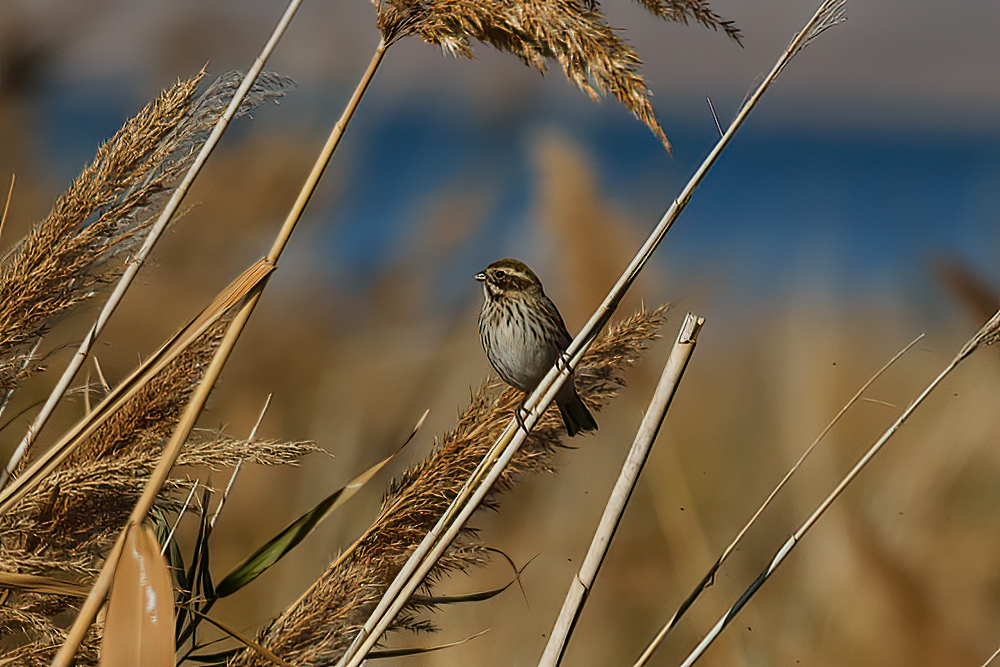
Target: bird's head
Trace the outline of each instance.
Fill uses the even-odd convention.
[[[494,262],[473,277],[484,285],[484,290],[488,297],[497,297],[507,293],[541,291],[542,287],[541,282],[532,270],[524,263],[516,259],[506,258]]]

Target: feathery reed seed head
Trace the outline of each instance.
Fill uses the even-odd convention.
[[[228,104],[242,78],[238,72],[224,73],[199,96],[195,93],[204,71],[162,92],[98,149],[95,157],[54,204],[49,214],[0,259],[0,394],[12,390],[35,366],[29,349],[71,309],[92,297],[100,288],[118,278],[130,253],[142,239],[140,232],[154,220],[160,207],[192,162],[200,146]],[[279,98],[292,84],[290,80],[265,71],[239,110],[242,115],[267,100]]]
[[[603,94],[610,93],[652,131],[669,150],[670,145],[657,119],[650,100],[651,94],[639,72],[641,61],[637,53],[608,22],[597,1],[555,0],[376,0],[377,23],[386,45],[413,34],[454,56],[473,58],[471,43],[474,39],[515,55],[526,65],[544,74],[548,60],[557,62],[569,80],[596,101]],[[712,11],[705,0],[640,0],[646,9],[663,19],[685,23],[691,20],[725,33],[739,43],[740,34],[733,22],[724,20]]]
[[[411,551],[431,529],[510,421],[523,395],[509,388],[498,392],[499,384],[491,379],[478,389],[455,427],[426,458],[409,469],[390,485],[377,518],[369,530],[327,569],[304,596],[260,633],[258,641],[283,659],[302,667],[335,664]],[[649,342],[655,339],[665,316],[666,306],[655,310],[639,312],[613,326],[596,340],[576,371],[578,392],[590,408],[596,409],[610,401],[623,386],[622,371],[636,362]],[[509,489],[526,473],[554,470],[553,457],[566,433],[554,405],[538,422],[483,503],[486,508],[499,508],[499,494]],[[445,553],[424,584],[424,593],[442,575],[479,566],[488,561],[488,550],[478,541],[475,529],[467,527]],[[431,630],[434,626],[420,614],[430,608],[426,601],[412,600],[394,622],[392,630]],[[235,667],[262,667],[266,664],[258,654],[247,650],[230,663]]]

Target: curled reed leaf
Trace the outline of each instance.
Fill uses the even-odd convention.
[[[471,43],[474,39],[515,55],[528,66],[544,73],[548,61],[556,61],[569,80],[595,100],[609,92],[652,131],[669,150],[670,145],[657,119],[650,100],[651,94],[639,72],[641,61],[634,49],[618,35],[619,31],[609,24],[596,1],[576,0],[520,0],[516,2],[501,0],[380,0],[376,5],[378,26],[386,43],[391,44],[404,37],[414,35],[454,56],[473,57]],[[641,4],[652,13],[666,20],[685,23],[691,20],[724,32],[739,42],[739,31],[731,21],[724,20],[712,11],[705,0],[641,0]]]
[[[487,381],[477,391],[456,425],[429,456],[406,471],[389,487],[380,512],[371,528],[333,563],[297,602],[260,633],[258,641],[282,658],[302,667],[335,664],[410,552],[428,532],[511,419],[524,395],[510,388],[499,392],[496,381]],[[640,312],[616,324],[595,341],[576,373],[577,388],[586,403],[595,409],[609,402],[622,387],[621,372],[636,362],[647,344],[657,336],[666,308]],[[554,470],[553,458],[566,432],[554,407],[541,419],[505,471],[483,506],[497,509],[500,495],[528,473]],[[425,594],[436,579],[448,573],[483,565],[488,559],[488,550],[477,540],[475,529],[467,527],[438,563],[424,587]],[[431,623],[420,615],[434,606],[416,597],[396,620],[392,630],[433,630]],[[245,651],[230,665],[263,667],[266,663],[252,651]]]
[[[166,561],[160,552],[160,547],[152,530],[145,526],[133,525],[128,530],[125,546],[116,571],[115,581],[109,597],[101,648],[100,667],[174,667],[174,598],[171,578]]]

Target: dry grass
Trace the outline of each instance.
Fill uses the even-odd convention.
[[[380,512],[371,528],[329,567],[304,596],[282,614],[259,635],[258,641],[281,657],[298,665],[323,665],[335,663],[352,639],[355,630],[365,619],[409,554],[430,530],[512,418],[513,412],[522,400],[522,393],[511,389],[499,390],[494,380],[481,385],[453,431],[447,433],[431,454],[390,485]],[[599,408],[612,399],[622,387],[621,372],[636,362],[645,346],[656,337],[666,308],[640,312],[614,326],[593,345],[577,372],[577,390],[591,408]],[[499,509],[499,494],[509,489],[526,474],[554,470],[553,456],[561,447],[565,432],[557,411],[551,409],[533,430],[481,507]],[[447,574],[483,565],[489,558],[474,529],[467,527],[425,581],[423,593],[429,594],[434,581]],[[412,601],[395,622],[392,630],[428,630],[434,628],[422,615],[434,605]],[[233,665],[263,665],[267,662],[248,650]]]
[[[376,3],[378,25],[386,45],[413,34],[454,56],[473,57],[471,41],[479,41],[515,55],[526,65],[544,73],[550,60],[556,62],[570,81],[596,101],[601,95],[609,93],[650,129],[669,150],[670,145],[656,117],[645,80],[640,74],[641,59],[634,49],[619,35],[620,31],[611,26],[595,0],[529,0],[513,3],[496,0],[381,0]],[[725,33],[739,43],[740,35],[738,28],[712,11],[704,0],[642,0],[641,4],[654,15],[667,20],[686,23],[691,20]]]
[[[954,401],[941,401],[831,514],[789,570],[741,618],[753,632],[733,629],[712,656],[725,662],[793,662],[809,654],[816,664],[973,664],[995,631],[996,475],[1000,465],[994,453],[996,370],[988,367],[957,381]],[[753,507],[802,444],[883,355],[913,333],[894,322],[872,332],[892,316],[852,309],[841,312],[810,298],[810,308],[790,309],[786,318],[741,322],[736,332],[705,344],[665,432],[666,447],[655,453],[632,515],[621,534],[571,648],[571,661],[603,665],[640,647],[701,572],[748,506]],[[118,532],[221,334],[221,323],[141,390],[61,467],[0,520],[0,570],[89,583]],[[169,127],[135,121],[155,145],[120,139],[139,175],[125,174],[124,159],[102,152],[85,174],[118,194],[110,197],[76,182],[48,216],[3,262],[0,331],[0,388],[15,388],[35,367],[24,363],[35,341],[116,274],[170,180],[151,161],[154,155],[188,156],[190,144],[168,150]],[[306,665],[326,664],[338,657],[396,569],[438,516],[508,419],[520,395],[487,383],[429,457],[404,472],[389,489],[375,523],[322,574],[311,589],[259,633],[261,641],[282,657]],[[468,528],[443,559],[422,593],[440,592],[440,578],[487,562],[486,542],[511,548],[518,563],[542,553],[523,581],[532,606],[526,614],[522,600],[496,600],[501,620],[457,619],[498,632],[435,659],[453,664],[510,664],[537,653],[537,637],[551,626],[548,599],[562,600],[580,537],[566,517],[579,514],[600,464],[586,439],[570,461],[586,460],[583,473],[502,497],[527,474],[555,469],[563,435],[558,417],[549,413],[514,461],[486,506],[507,505],[486,535]],[[322,431],[325,441],[351,443],[391,425],[429,382],[454,370],[464,388],[474,356],[456,354],[458,336],[442,343],[435,328],[432,367],[406,373],[419,342],[412,328],[379,312],[374,328],[358,334],[368,355],[349,349],[352,333],[316,323],[309,345],[295,346],[303,373],[283,369],[274,341],[288,333],[288,318],[267,328],[248,373],[256,384],[292,376],[283,428],[299,428],[317,391],[307,372],[355,377],[342,399],[313,409],[334,411],[345,422]],[[629,103],[652,112],[634,60],[593,3],[525,3],[539,13],[520,25],[499,6],[453,2],[406,3],[385,1],[379,11],[387,39],[414,34],[461,55],[470,55],[473,38],[512,52],[537,69],[554,60],[585,90],[635,97]],[[810,500],[815,489],[850,458],[847,448],[866,439],[909,396],[910,377],[880,387],[879,403],[861,407],[804,479],[751,539],[713,589],[719,604],[738,592]],[[0,603],[0,664],[46,665],[79,601],[68,596],[10,589]],[[550,184],[548,205],[565,215],[542,216],[576,244],[559,243],[568,274],[585,272],[591,283],[567,278],[580,305],[594,303],[622,260],[588,229],[612,227],[604,214],[581,229],[579,213],[566,208],[599,199],[594,182],[571,187]],[[577,384],[593,407],[605,404],[620,388],[616,379],[660,326],[659,312],[631,318],[599,341],[584,362]],[[203,431],[190,441],[178,464],[198,468],[226,468],[240,461],[285,465],[313,450],[309,443],[247,442]],[[643,2],[654,13],[734,32],[702,3]],[[253,510],[224,517],[255,527],[263,510],[284,511],[309,477],[295,477],[272,508],[256,484]],[[405,350],[406,360],[392,359],[393,397],[371,388],[367,371],[390,348]],[[395,631],[428,629],[432,598],[422,597],[396,622]],[[191,482],[175,476],[157,501],[161,513],[175,512]],[[631,422],[606,413],[599,438],[623,439]],[[381,284],[385,291],[414,295],[413,274],[405,271]],[[259,627],[269,607],[245,605],[238,627]],[[82,647],[79,664],[93,664],[102,628],[97,624]],[[163,109],[193,104],[192,91],[162,97]],[[692,624],[704,626],[716,619],[710,608],[693,612]],[[407,306],[429,312],[427,295],[416,294]],[[531,534],[527,518],[549,523],[543,535]],[[274,599],[302,590],[294,582],[272,593]],[[235,664],[265,664],[248,651]],[[230,551],[245,552],[241,537],[231,537]],[[238,387],[234,393],[244,400],[258,388]],[[864,322],[864,335],[849,329],[854,318]],[[996,338],[996,326],[983,331],[983,344]],[[314,546],[326,565],[329,544]],[[639,399],[627,404],[630,418],[641,408]],[[635,229],[624,224],[610,235],[619,237]],[[670,295],[686,292],[670,279]],[[551,166],[565,179],[567,164]]]
[[[165,198],[190,164],[194,154],[226,106],[240,78],[232,72],[218,78],[199,96],[195,96],[204,71],[167,89],[132,118],[109,140],[100,146],[95,157],[54,204],[49,214],[5,255],[0,266],[0,394],[8,394],[39,365],[31,352],[40,339],[70,310],[88,300],[120,275],[132,251],[142,239],[142,231],[153,221]],[[242,114],[267,99],[279,97],[291,82],[269,73],[245,101]]]
[[[97,158],[58,201],[50,214],[7,256],[4,289],[20,298],[10,300],[4,322],[9,363],[21,361],[20,350],[50,331],[64,313],[87,298],[120,271],[139,233],[151,218],[153,210],[195,148],[193,137],[207,126],[190,122],[214,120],[201,106],[217,109],[221,98],[216,85],[196,103],[194,94],[200,75],[164,93],[99,149]],[[0,518],[0,571],[53,578],[85,586],[94,579],[144,487],[158,456],[227,330],[226,317],[211,326],[132,395],[81,442],[57,468],[26,489]],[[376,525],[330,571],[347,564],[355,578],[390,576],[393,566],[439,512],[498,433],[520,398],[514,391],[497,394],[491,385],[483,386],[458,427],[427,461],[407,473],[390,491]],[[46,664],[65,636],[65,624],[78,603],[77,598],[29,588],[7,591],[0,613],[6,659],[17,664]],[[635,362],[644,344],[654,337],[663,312],[637,314],[611,331],[593,350],[579,373],[580,391],[595,407],[610,400],[620,386],[619,371]],[[177,465],[216,469],[243,461],[274,465],[291,464],[316,448],[307,443],[248,442],[218,436],[196,438],[188,444]],[[270,630],[282,633],[288,619],[306,622],[315,633],[314,614],[331,606],[326,596],[345,596],[338,616],[321,627],[335,650],[356,618],[354,611],[369,606],[374,587],[353,588],[339,582],[331,593],[327,576],[314,589],[320,594],[277,620]],[[548,469],[563,430],[558,419],[549,415],[502,480],[498,492],[526,472]],[[483,563],[485,553],[468,531],[434,575]],[[158,513],[176,512],[190,483],[174,477],[162,487],[156,507]],[[99,623],[91,629],[79,650],[78,661],[84,665],[96,661],[102,629]],[[429,627],[412,611],[398,622],[400,630]],[[63,289],[39,292],[35,284]],[[17,389],[14,377],[4,389]],[[25,282],[34,289],[16,289]],[[486,505],[496,507],[495,496]]]
[[[0,391],[11,393],[34,367],[24,363],[26,350],[49,332],[69,310],[93,296],[98,288],[119,274],[142,231],[231,96],[239,77],[234,74],[221,77],[200,96],[195,95],[202,73],[162,93],[99,149],[95,159],[55,203],[52,212],[6,255],[0,277]],[[115,541],[158,458],[159,452],[221,340],[228,321],[224,318],[206,329],[184,352],[169,362],[73,451],[64,464],[27,491],[11,509],[0,516],[0,572],[51,577],[86,585],[100,568],[105,553]],[[25,588],[5,591],[0,611],[0,646],[10,664],[47,664],[64,636],[65,622],[78,604],[75,598]],[[293,464],[316,447],[308,443],[247,442],[215,434],[202,434],[190,441],[178,465],[216,469],[242,461],[273,465]],[[160,494],[156,510],[161,513],[179,508],[178,493],[191,485],[183,477],[171,479]],[[246,110],[281,91],[287,81],[270,75],[247,102]],[[78,661],[84,664],[95,662],[101,628],[96,628],[82,646]]]
[[[162,372],[88,439],[67,463],[36,486],[9,512],[0,517],[0,571],[51,576],[86,583],[96,575],[108,550],[113,545],[159,457],[160,446],[171,430],[219,341],[225,322],[208,330],[197,343]],[[73,610],[76,601],[60,596],[20,592],[11,594],[0,609],[0,623],[10,632],[20,632],[22,646],[10,653],[27,662],[47,663],[64,634],[59,618]],[[289,465],[316,448],[308,443],[249,442],[205,433],[189,443],[177,465],[214,469],[233,466],[240,460],[267,465]],[[176,511],[191,482],[172,477],[161,493],[157,505],[159,511]],[[83,656],[94,655],[100,634],[93,632],[84,647]]]
[[[119,275],[157,210],[190,161],[240,78],[226,75],[196,98],[203,72],[163,93],[110,139],[43,220],[3,259],[0,289],[0,392],[11,393],[36,366],[27,354],[65,315]],[[224,337],[229,321],[225,318],[212,325],[97,426],[58,467],[25,489],[0,518],[0,571],[48,577],[86,586],[94,579],[138,499],[165,443]],[[488,383],[479,390],[457,426],[426,460],[405,473],[389,490],[374,526],[320,577],[313,589],[261,633],[262,643],[289,659],[314,665],[340,653],[352,630],[412,547],[422,538],[511,417],[521,395]],[[455,53],[469,54],[468,39],[479,39],[517,54],[528,64],[543,70],[547,59],[558,61],[570,79],[593,96],[609,90],[663,139],[638,70],[639,58],[614,32],[596,6],[568,2],[526,3],[527,13],[516,17],[503,6],[437,2],[428,13],[405,3],[381,4],[378,21],[388,44],[411,33],[439,43]],[[8,591],[0,610],[6,658],[18,664],[44,664],[66,636],[65,628],[79,601],[73,597],[24,588]],[[635,315],[610,330],[592,348],[577,374],[580,393],[595,408],[608,402],[620,390],[620,371],[635,363],[646,343],[655,337],[664,315],[662,309]],[[309,443],[246,442],[218,436],[189,441],[177,464],[214,469],[244,461],[275,465],[291,464],[314,449]],[[498,495],[526,473],[553,469],[552,458],[564,434],[560,420],[552,413],[542,420],[483,506],[498,508]],[[487,552],[468,528],[433,572],[425,587],[445,574],[485,563]],[[651,11],[672,20],[694,19],[738,36],[731,26],[697,4],[650,5]],[[176,512],[191,482],[174,477],[162,487],[156,506],[158,514]],[[421,630],[432,626],[421,615],[430,603],[414,602],[393,629]],[[82,664],[95,662],[102,631],[99,623],[90,630],[77,655]],[[281,93],[287,81],[266,75],[246,106]],[[249,651],[241,659],[252,662],[258,655]]]

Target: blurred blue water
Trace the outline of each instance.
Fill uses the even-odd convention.
[[[957,256],[1000,285],[1000,132],[993,128],[921,133],[867,128],[784,127],[768,121],[766,107],[753,116],[706,180],[668,240],[663,255],[678,268],[710,267],[747,291],[766,290],[819,263],[838,290],[861,290],[886,280],[919,285],[933,256]],[[433,99],[381,100],[376,92],[349,129],[340,159],[350,160],[338,198],[328,210],[309,213],[329,223],[321,248],[348,282],[362,288],[390,261],[421,203],[444,188],[460,189],[485,184],[495,196],[482,234],[445,269],[463,277],[499,255],[518,251],[508,244],[533,204],[534,191],[531,144],[540,128],[556,126],[594,155],[603,195],[634,213],[646,229],[652,226],[714,143],[717,133],[708,116],[696,121],[663,119],[675,149],[669,157],[648,131],[613,104],[591,105],[583,100],[570,111],[553,103],[520,104],[492,113],[470,113]],[[138,105],[110,86],[102,89],[90,84],[84,89],[43,95],[40,116],[49,163],[68,181],[92,154],[98,142],[111,134]],[[245,122],[230,141],[254,129]]]
[[[1000,133],[970,127],[968,133],[919,133],[866,129],[787,128],[751,119],[708,177],[668,239],[664,254],[677,266],[722,266],[743,288],[766,289],[819,261],[839,289],[864,290],[872,283],[893,280],[916,285],[928,271],[928,261],[941,256],[957,256],[1000,284]],[[493,183],[500,195],[487,223],[491,231],[461,268],[466,272],[504,252],[505,227],[522,222],[532,204],[531,144],[536,128],[557,125],[595,157],[603,195],[635,213],[645,230],[653,225],[713,145],[717,134],[710,121],[667,123],[675,154],[669,157],[647,131],[625,114],[599,106],[589,113],[558,114],[546,109],[523,113],[500,124],[486,124],[470,114],[449,114],[440,104],[395,111],[388,107],[358,120],[352,176],[344,198],[330,214],[341,222],[329,238],[329,248],[361,281],[383,259],[380,248],[409,222],[408,211],[428,193],[475,178]]]

